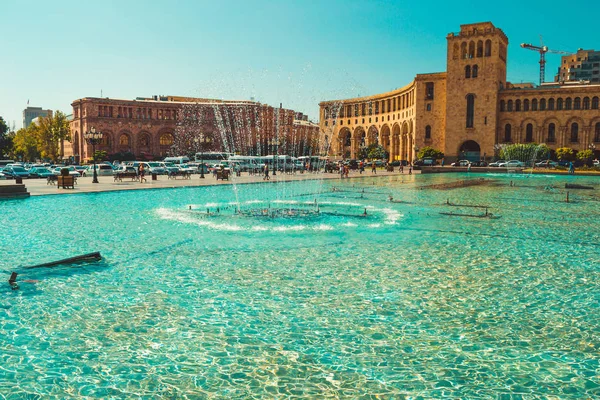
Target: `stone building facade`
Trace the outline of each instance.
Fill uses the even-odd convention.
[[[95,148],[108,154],[123,153],[132,153],[137,157],[143,159],[159,158],[168,155],[180,155],[179,152],[210,151],[224,151],[241,154],[267,154],[275,149],[279,154],[309,153],[312,148],[318,148],[319,128],[304,115],[288,109],[278,108],[252,101],[229,101],[172,96],[154,96],[132,100],[87,97],[73,101],[73,118],[70,124],[71,140],[64,143],[64,158],[78,162],[89,161],[92,157],[92,147],[85,142],[84,135],[92,127],[103,133],[103,142]]]
[[[600,85],[591,83],[553,83],[535,87],[531,84],[512,84],[506,80],[508,39],[504,32],[489,22],[461,25],[460,32],[447,34],[447,72],[417,75],[411,83],[394,91],[366,97],[320,102],[320,131],[322,148],[328,155],[347,158],[356,158],[361,147],[376,143],[381,144],[390,154],[390,160],[414,161],[420,147],[431,146],[445,153],[447,161],[463,158],[476,160],[493,158],[503,143],[545,142],[551,149],[568,146],[577,151],[600,146],[600,112],[598,108]]]

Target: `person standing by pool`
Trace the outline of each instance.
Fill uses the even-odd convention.
[[[264,168],[264,175],[263,180],[270,180],[269,173],[269,168],[267,163],[265,163]]]
[[[140,163],[138,168],[138,172],[140,183],[145,182],[147,181],[145,177],[145,171],[143,163]]]
[[[372,173],[376,174],[377,173],[376,168],[376,162],[374,161],[372,161]]]
[[[574,175],[574,165],[572,161],[570,162],[569,163],[569,168],[568,173],[572,175],[573,173]]]

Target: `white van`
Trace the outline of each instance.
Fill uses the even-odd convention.
[[[180,156],[176,157],[166,157],[163,161],[166,163],[171,163],[177,165],[179,165],[186,164],[190,162],[190,159],[188,157],[184,156]]]

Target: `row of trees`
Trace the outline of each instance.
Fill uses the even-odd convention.
[[[70,140],[69,122],[65,113],[58,111],[50,117],[40,117],[37,124],[32,124],[15,132],[9,132],[8,127],[2,117],[0,117],[0,157],[15,159],[26,161],[34,161],[40,159],[55,161],[59,160],[62,156],[60,147],[63,140]]]

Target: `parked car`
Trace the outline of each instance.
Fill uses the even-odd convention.
[[[61,170],[65,168],[67,168],[69,171],[69,175],[72,176],[79,177],[80,175],[80,173],[72,166],[68,166],[70,167],[57,167],[54,169],[52,171],[54,175],[61,175]]]
[[[596,167],[600,167],[600,160],[596,159],[597,160],[593,160],[593,166]]]
[[[489,167],[499,167],[500,165],[501,164],[507,162],[504,160],[499,160],[495,161],[491,163],[489,163]]]
[[[460,160],[451,164],[451,166],[457,167],[461,166],[459,167],[469,166],[471,164],[469,160]]]
[[[81,176],[87,176],[88,166],[86,166],[74,165],[73,167],[79,172]]]
[[[525,167],[525,163],[522,162],[518,160],[510,160],[499,164],[499,167],[514,168],[521,168]]]
[[[50,176],[54,176],[54,173],[47,168],[42,166],[43,167],[33,167],[28,171],[30,175],[31,178],[47,178]]]
[[[475,161],[471,162],[471,166],[476,167],[484,167],[488,166],[488,163],[485,161],[481,160],[479,161]]]
[[[96,167],[96,174],[99,176],[111,176],[113,173],[113,168],[111,165],[107,164],[97,164]],[[92,176],[94,172],[94,165],[90,165],[84,176]]]
[[[557,165],[558,167],[558,163],[554,161],[550,160],[544,160],[540,162],[538,162],[534,165],[537,167],[548,168],[556,168]]]
[[[21,166],[7,166],[3,168],[2,172],[4,176],[8,179],[14,179],[18,177],[21,178],[29,178],[30,176],[29,172],[26,170]]]
[[[182,164],[178,166],[180,172],[186,172],[192,174],[199,173],[199,169],[198,166],[191,166],[187,164]]]

